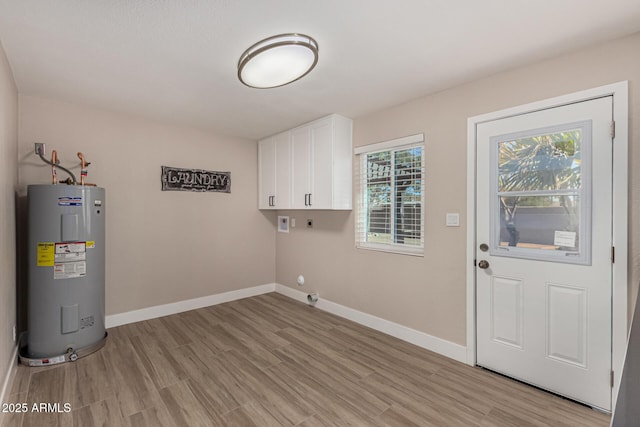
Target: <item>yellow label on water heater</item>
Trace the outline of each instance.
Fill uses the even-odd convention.
[[[37,242],[37,266],[40,267],[47,266],[54,266],[55,256],[55,242]]]

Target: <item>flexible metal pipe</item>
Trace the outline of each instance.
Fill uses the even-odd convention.
[[[76,186],[77,182],[75,175],[68,169],[58,164],[57,165],[48,160],[40,153],[38,153],[39,156],[42,161],[49,165],[57,167],[62,170],[69,174],[72,180],[72,183]]]

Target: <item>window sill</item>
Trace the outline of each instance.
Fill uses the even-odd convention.
[[[357,243],[355,248],[366,250],[382,252],[420,257],[424,257],[424,247],[419,247],[409,248],[396,245],[381,245],[362,243]]]

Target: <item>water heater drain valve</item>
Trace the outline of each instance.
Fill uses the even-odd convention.
[[[77,358],[79,357],[76,351],[72,348],[68,348],[67,351],[68,357],[70,361],[74,362],[79,359]]]

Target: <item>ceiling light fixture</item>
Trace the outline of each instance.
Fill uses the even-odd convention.
[[[238,63],[238,78],[244,84],[253,88],[272,88],[286,85],[299,79],[307,74],[314,68],[318,61],[318,43],[312,38],[304,34],[288,33],[267,38],[253,45],[242,54]]]

